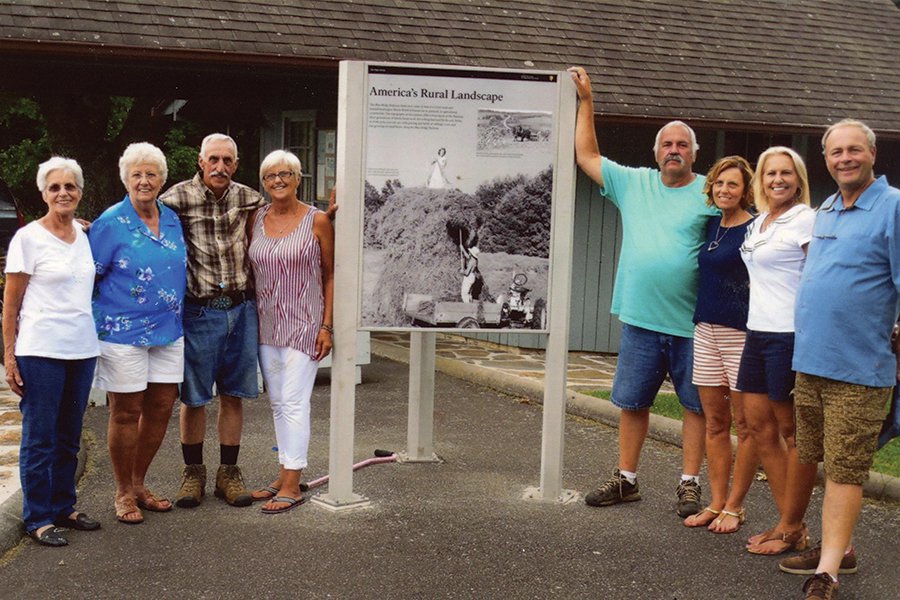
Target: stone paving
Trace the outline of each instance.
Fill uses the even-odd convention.
[[[0,504],[20,488],[18,464],[19,446],[21,435],[21,414],[18,408],[18,396],[11,391],[5,381],[5,370],[0,364]]]
[[[459,335],[439,333],[436,342],[436,355],[442,357],[457,360],[484,367],[495,369],[515,376],[542,381],[544,374],[544,351],[531,349],[508,347],[484,341],[467,338]],[[617,360],[616,355],[581,352],[570,352],[568,356],[568,387],[574,391],[611,390]],[[372,334],[373,340],[403,348],[409,349],[409,333],[378,332]],[[670,382],[666,381],[662,391],[674,392]]]

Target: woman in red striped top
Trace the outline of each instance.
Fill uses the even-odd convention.
[[[273,413],[280,466],[279,475],[271,485],[253,493],[254,500],[267,500],[261,511],[270,514],[284,512],[302,504],[304,500],[299,486],[302,469],[306,467],[310,430],[310,399],[319,361],[329,354],[332,344],[334,233],[330,220],[325,213],[301,202],[297,194],[301,176],[301,163],[294,154],[277,149],[265,158],[260,167],[260,178],[272,202],[258,210],[251,220],[252,229],[249,255],[256,281],[257,306],[259,317],[259,359]]]

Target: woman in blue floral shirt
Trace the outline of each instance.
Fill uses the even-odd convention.
[[[93,306],[94,318],[101,349],[94,386],[108,392],[110,407],[108,442],[116,483],[115,505],[117,520],[134,525],[143,521],[142,509],[162,513],[172,509],[171,501],[156,496],[145,487],[144,478],[164,437],[183,372],[182,309],[186,283],[186,249],[180,221],[174,212],[158,201],[158,195],[167,178],[167,163],[162,151],[147,142],[128,145],[119,162],[120,177],[128,192],[123,200],[107,209],[91,226],[89,237],[97,274]]]

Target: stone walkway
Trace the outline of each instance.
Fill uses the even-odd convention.
[[[544,351],[503,346],[480,340],[476,340],[453,334],[438,334],[436,344],[436,354],[441,357],[456,360],[483,367],[494,369],[519,377],[542,381],[544,374]],[[580,352],[570,352],[568,356],[568,388],[574,391],[610,390],[615,372],[617,355]],[[405,349],[409,348],[409,333],[378,332],[371,335],[373,340]],[[674,392],[668,380],[663,387],[663,391]]]
[[[5,380],[5,369],[0,364],[0,505],[20,488],[18,466],[19,446],[21,435],[21,414],[18,409],[19,397],[10,390]]]

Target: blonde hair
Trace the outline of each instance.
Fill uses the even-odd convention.
[[[768,212],[769,208],[768,202],[762,182],[763,174],[767,160],[775,155],[781,154],[789,157],[792,161],[799,180],[798,201],[810,207],[811,201],[808,178],[808,173],[803,160],[797,152],[785,146],[774,146],[763,151],[759,157],[753,179],[753,187],[754,205],[759,212]]]

